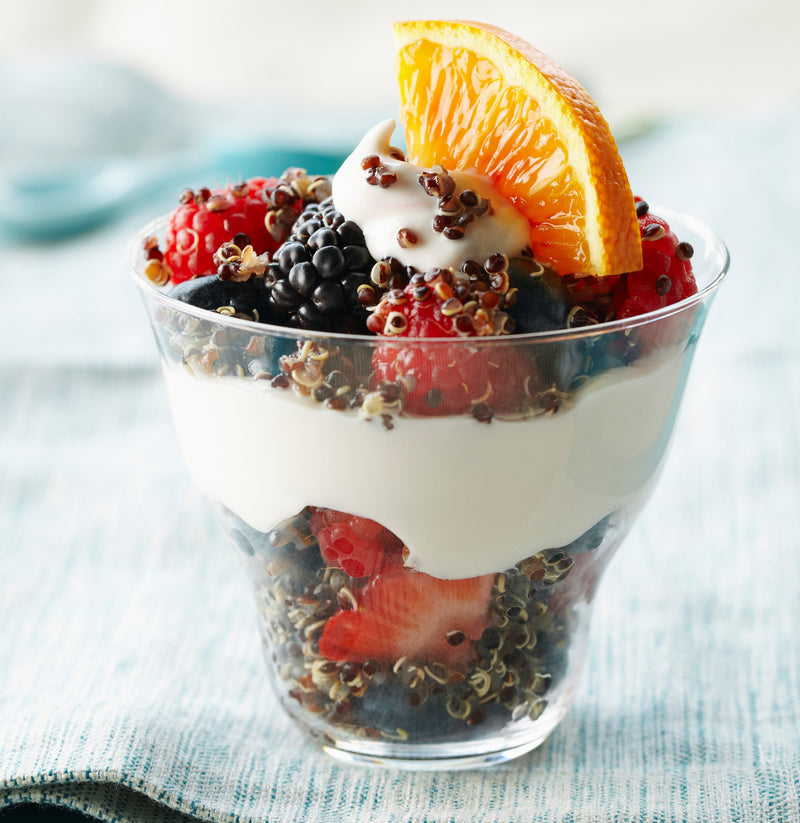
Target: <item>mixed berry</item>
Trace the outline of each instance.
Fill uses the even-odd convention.
[[[622,337],[608,337],[600,348],[592,337],[577,338],[571,346],[562,346],[558,361],[533,363],[525,358],[520,347],[464,347],[462,338],[510,337],[522,333],[584,327],[637,316],[673,304],[698,291],[691,269],[692,250],[640,198],[635,202],[644,255],[641,270],[607,277],[560,276],[523,250],[516,258],[498,252],[481,261],[466,260],[460,267],[420,271],[392,257],[373,259],[361,228],[335,208],[329,179],[291,168],[278,179],[256,178],[215,191],[186,192],[169,220],[163,249],[154,237],[145,241],[146,274],[154,283],[167,285],[171,296],[192,306],[250,321],[305,330],[374,336],[383,342],[375,348],[369,368],[352,375],[352,363],[335,369],[335,346],[326,346],[324,359],[299,345],[264,353],[263,337],[255,336],[251,346],[226,348],[182,326],[174,343],[191,366],[217,375],[233,371],[269,379],[276,388],[288,388],[337,409],[358,408],[366,417],[378,417],[390,428],[393,414],[436,416],[467,413],[481,422],[555,411],[574,388],[599,371],[626,363],[664,342],[665,328],[638,328]],[[452,179],[442,170],[420,177],[420,187],[442,199],[452,198]],[[408,340],[437,338],[437,345],[408,345]],[[464,215],[492,204],[463,205]],[[439,343],[440,337],[460,340],[452,346]]]
[[[339,212],[330,196],[330,181],[292,168],[279,179],[256,178],[218,190],[187,190],[169,220],[162,250],[153,237],[146,242],[147,276],[156,284],[173,286],[172,294],[186,303],[267,323],[310,330],[395,337],[453,337],[499,335],[554,330],[635,317],[678,302],[698,290],[691,269],[692,246],[676,237],[665,220],[651,213],[646,202],[636,198],[644,264],[639,271],[599,278],[575,275],[560,276],[523,253],[513,260],[498,252],[483,261],[466,261],[458,271],[437,268],[423,273],[392,258],[372,259],[361,228]]]
[[[267,643],[291,706],[336,727],[368,739],[426,741],[456,739],[465,726],[503,727],[509,719],[538,718],[559,689],[577,619],[572,604],[587,597],[607,553],[597,550],[612,527],[607,518],[569,546],[540,552],[502,573],[446,581],[403,566],[403,542],[375,521],[328,509],[310,507],[265,533],[254,531],[228,509],[221,515],[253,568]]]

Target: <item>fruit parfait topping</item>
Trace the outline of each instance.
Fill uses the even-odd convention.
[[[652,485],[667,444],[703,311],[691,264],[693,247],[633,195],[608,126],[584,90],[543,55],[500,29],[473,23],[429,21],[396,24],[397,60],[407,154],[392,144],[395,121],[381,122],[366,135],[331,180],[291,168],[279,178],[256,178],[222,188],[185,191],[176,210],[141,241],[136,264],[162,357],[176,428],[190,472],[247,558],[253,575],[273,687],[293,716],[334,751],[415,761],[497,757],[538,745],[561,718],[576,690],[594,585]]]

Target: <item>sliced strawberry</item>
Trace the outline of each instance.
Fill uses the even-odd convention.
[[[319,642],[320,653],[329,659],[337,661],[363,662],[369,659],[392,663],[403,657],[423,662],[436,661],[459,663],[469,658],[475,640],[479,639],[489,622],[490,598],[495,576],[491,574],[462,580],[442,580],[414,570],[396,567],[380,573],[355,594],[357,608],[337,611],[327,622]]]
[[[391,532],[375,521],[335,510],[319,508],[314,510],[309,520],[311,530],[317,538],[322,558],[328,566],[341,569],[350,576],[357,579],[377,574],[385,567],[402,564],[403,543]]]

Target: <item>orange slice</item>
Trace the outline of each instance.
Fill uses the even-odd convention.
[[[631,189],[611,131],[591,97],[574,79],[531,45],[498,28],[481,23],[458,21],[406,21],[394,25],[402,119],[410,161],[427,168],[439,163],[447,169],[473,170],[490,177],[497,189],[525,215],[531,226],[531,247],[536,257],[562,274],[574,273],[604,276],[639,270],[642,265],[640,234]]]

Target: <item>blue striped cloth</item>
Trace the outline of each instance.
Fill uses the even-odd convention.
[[[0,381],[0,808],[30,800],[78,809],[112,823],[154,821],[415,821],[710,821],[800,821],[800,360],[796,341],[800,188],[800,108],[792,108],[670,125],[623,147],[634,189],[652,201],[691,211],[716,228],[730,244],[733,271],[714,304],[697,354],[668,465],[651,503],[611,566],[597,600],[588,662],[576,704],[545,746],[514,762],[485,771],[425,774],[350,767],[331,761],[304,740],[279,710],[266,685],[252,593],[243,568],[191,485],[180,460],[146,318],[122,265],[123,244],[151,214],[134,213],[88,235],[40,245],[6,239],[3,243]]]

